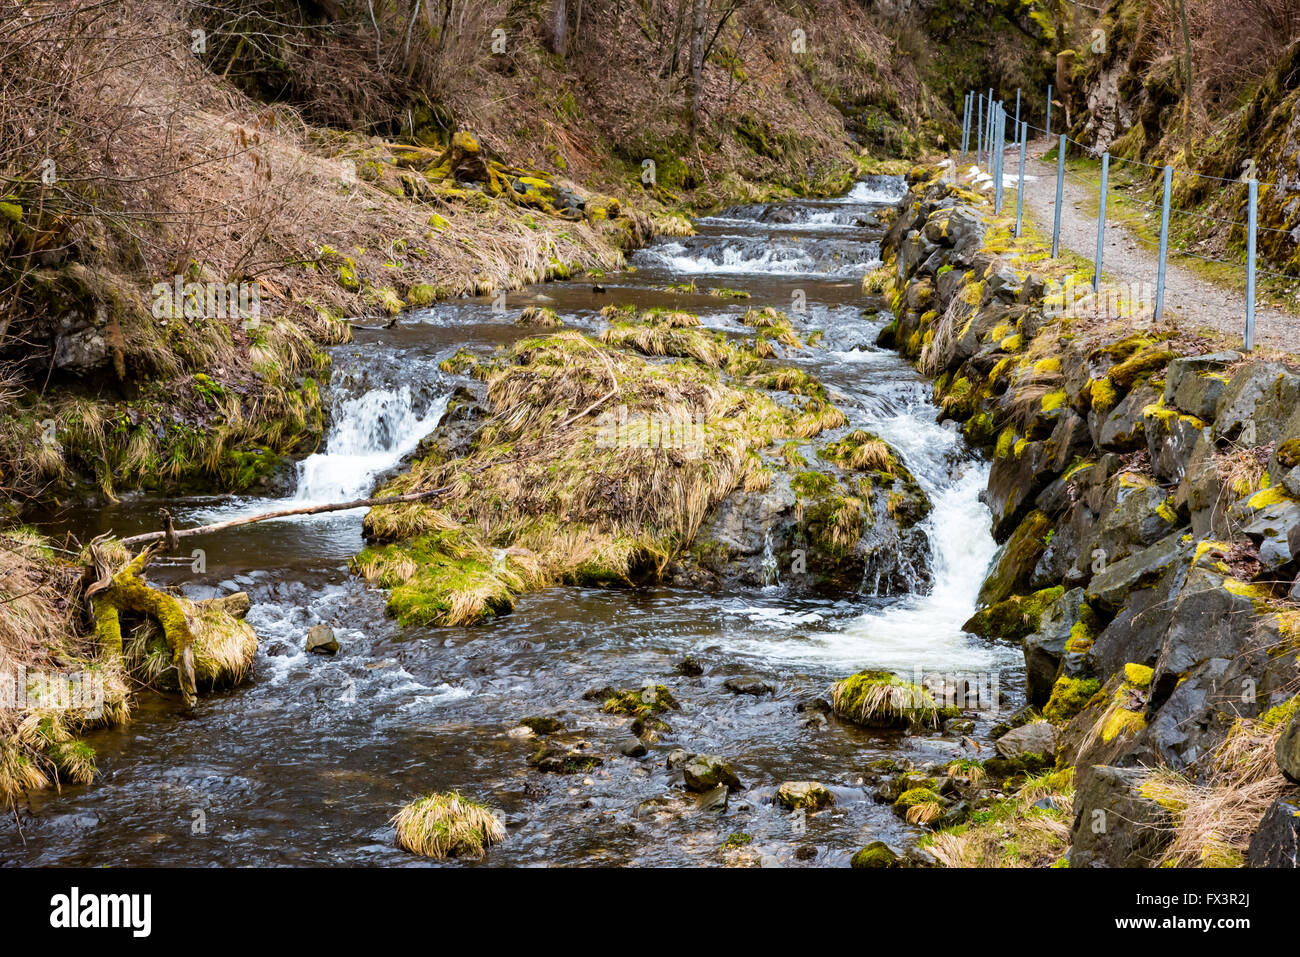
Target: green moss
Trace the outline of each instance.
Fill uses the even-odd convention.
[[[975,615],[964,624],[963,629],[979,636],[1011,641],[1017,641],[1038,630],[1041,617],[1048,606],[1064,594],[1064,586],[1055,586],[1026,595],[1014,596],[977,611]]]
[[[616,692],[605,700],[602,710],[606,713],[638,717],[657,714],[673,710],[680,710],[680,706],[670,691],[664,685],[658,684],[641,689],[624,689]]]
[[[908,682],[887,671],[866,670],[836,683],[831,690],[832,707],[836,714],[862,726],[892,728],[905,727],[912,723],[939,724],[939,710],[932,696],[922,686]]]
[[[1054,684],[1050,698],[1043,710],[1043,715],[1054,724],[1064,724],[1084,709],[1092,698],[1100,691],[1101,683],[1095,678],[1072,678],[1061,675]]]

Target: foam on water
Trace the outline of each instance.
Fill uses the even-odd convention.
[[[446,409],[450,393],[439,396],[422,414],[416,411],[409,385],[394,390],[378,389],[342,402],[333,417],[333,423],[323,452],[315,453],[298,464],[299,479],[294,501],[301,503],[341,502],[364,496],[369,491],[376,476],[394,466],[436,427]]]

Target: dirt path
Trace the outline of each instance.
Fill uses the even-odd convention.
[[[1236,291],[1201,278],[1171,259],[1167,264],[1165,295],[1165,315],[1193,331],[1209,328],[1240,340],[1245,326],[1245,297]],[[1108,224],[1102,270],[1110,277],[1121,282],[1150,282],[1153,296],[1157,270],[1157,251],[1146,246],[1122,226]],[[1067,176],[1064,189],[1061,246],[1092,261],[1096,250],[1096,218],[1085,211],[1095,196],[1087,186]],[[1037,159],[1050,145],[1043,141],[1029,145],[1029,162],[1026,168],[1025,215],[1050,234],[1053,225],[1056,187],[1056,164]],[[1256,344],[1293,352],[1300,351],[1300,318],[1281,311],[1256,305]],[[1004,169],[1010,183],[1019,173],[1018,151],[1008,149]]]

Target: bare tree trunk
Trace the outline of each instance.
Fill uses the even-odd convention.
[[[566,53],[568,28],[567,23],[567,0],[553,0],[550,37],[550,50],[558,56],[564,57]]]
[[[696,135],[700,119],[702,96],[702,79],[705,21],[708,0],[693,0],[694,7],[693,14],[694,19],[691,38],[690,85],[690,107],[691,111],[690,126],[692,138]]]

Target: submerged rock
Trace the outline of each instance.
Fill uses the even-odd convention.
[[[752,676],[735,676],[725,680],[723,685],[725,689],[736,695],[762,696],[772,694],[774,690],[773,686],[759,678]]]

